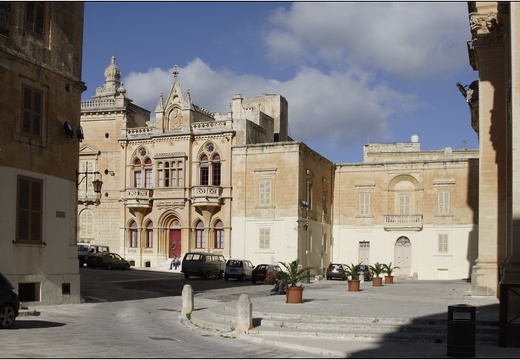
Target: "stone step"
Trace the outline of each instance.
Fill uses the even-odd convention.
[[[320,316],[300,314],[283,314],[259,312],[253,311],[253,328],[249,333],[264,336],[303,337],[314,338],[377,341],[389,341],[430,342],[441,343],[446,342],[447,330],[447,320],[437,319],[378,318],[356,317]],[[211,330],[222,333],[232,332],[236,325],[236,308],[231,304],[201,309],[193,312],[191,318],[192,323],[202,329]],[[477,321],[476,328],[476,341],[483,343],[496,343],[498,339],[498,326],[496,322]]]

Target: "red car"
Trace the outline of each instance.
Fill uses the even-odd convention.
[[[252,284],[256,284],[257,281],[264,282],[265,282],[267,278],[274,278],[277,272],[281,270],[279,266],[275,264],[258,264],[252,272],[251,280]]]
[[[342,264],[335,263],[331,263],[327,268],[326,279],[329,280],[333,278],[339,278],[343,281],[347,279],[347,275],[344,268]]]

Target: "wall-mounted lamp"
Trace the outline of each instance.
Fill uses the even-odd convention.
[[[67,121],[67,122],[64,123],[63,128],[64,126],[64,131],[67,139],[71,139],[74,137],[74,133],[73,128],[71,123]]]
[[[76,135],[79,142],[82,142],[83,138],[84,140],[84,135],[82,127],[79,124],[78,127],[76,129]]]
[[[96,179],[92,181],[93,187],[95,193],[100,193],[101,191],[102,186],[103,182],[98,179]],[[77,176],[81,175],[85,175],[82,178],[77,184],[78,188],[81,183],[88,175],[95,174],[101,174],[97,171],[93,172],[84,171],[86,172],[77,172]],[[86,181],[85,190],[86,192],[88,189],[88,184]]]
[[[106,175],[115,176],[115,172],[113,171],[111,171],[107,169],[105,169],[104,174]]]
[[[304,231],[307,231],[308,230],[308,226],[309,225],[305,224],[302,226]]]
[[[309,204],[307,201],[303,200],[301,200],[301,207],[306,208],[308,208]]]

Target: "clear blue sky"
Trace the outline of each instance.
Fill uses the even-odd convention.
[[[135,104],[154,112],[161,92],[167,95],[173,81],[172,68],[178,64],[180,81],[184,91],[190,90],[194,104],[211,111],[227,112],[233,94],[240,93],[245,97],[257,96],[265,93],[279,93],[289,101],[289,133],[335,163],[361,162],[363,145],[367,143],[410,141],[411,135],[419,135],[422,150],[439,150],[446,147],[478,149],[478,139],[470,124],[469,108],[456,86],[457,82],[467,85],[479,76],[469,65],[466,43],[471,37],[466,3],[360,2],[296,2],[86,2],[82,78],[88,88],[81,97],[88,100],[104,82],[104,72],[113,54],[121,71],[124,85]]]

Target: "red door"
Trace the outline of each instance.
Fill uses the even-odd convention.
[[[169,258],[171,258],[175,257],[180,258],[181,254],[181,230],[179,229],[170,229],[169,246]]]

